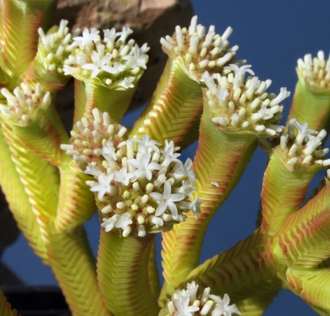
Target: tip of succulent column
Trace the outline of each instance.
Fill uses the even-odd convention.
[[[225,130],[229,132],[241,132],[245,131],[254,133],[261,137],[273,138],[278,136],[284,131],[284,126],[279,125],[279,122],[282,117],[283,106],[279,104],[291,94],[285,88],[281,88],[280,92],[277,96],[266,92],[272,82],[270,80],[262,81],[255,77],[250,65],[239,66],[234,63],[224,68],[226,75],[216,74],[212,76],[207,72],[203,74],[202,79],[206,86],[204,93],[206,97],[206,102],[212,117],[212,121],[218,129]],[[253,75],[246,79],[246,73]]]
[[[301,124],[294,118],[289,121],[288,133],[283,134],[280,139],[280,147],[283,152],[282,156],[285,162],[287,169],[291,171],[303,168],[308,168],[311,166],[317,166],[317,169],[324,169],[330,165],[330,159],[325,159],[325,155],[329,152],[329,148],[322,149],[322,143],[327,134],[325,130],[318,131],[309,128],[306,122]]]
[[[1,94],[6,98],[7,102],[6,104],[0,104],[0,112],[4,119],[9,120],[11,123],[23,126],[27,126],[31,121],[33,121],[39,110],[47,108],[51,102],[51,97],[50,93],[42,89],[40,83],[32,84],[21,83],[21,85],[17,87],[11,92],[5,88],[1,88]]]
[[[94,177],[94,181],[88,181],[87,183],[95,194],[96,201],[102,220],[101,226],[108,232],[114,230],[119,231],[123,237],[130,235],[142,237],[149,233],[154,233],[171,229],[175,223],[181,222],[186,219],[185,212],[193,211],[196,217],[200,210],[201,202],[196,195],[195,186],[196,176],[192,168],[192,163],[189,158],[184,164],[177,159],[179,155],[173,142],[165,142],[165,147],[160,147],[160,143],[149,139],[148,135],[143,135],[142,139],[129,139],[117,145],[110,139],[104,142],[95,159],[87,164],[84,172]],[[69,151],[73,155],[77,154],[73,145],[63,145],[62,149]],[[81,127],[82,133],[90,126],[86,123]],[[86,155],[92,152],[86,151]]]
[[[236,314],[239,315],[241,314],[236,305],[235,304],[229,305],[230,301],[228,294],[224,294],[223,299],[219,296],[210,294],[210,288],[205,288],[203,292],[199,291],[199,286],[194,281],[187,284],[187,288],[180,290],[175,290],[172,295],[170,300],[167,301],[165,308],[160,311],[159,316],[190,315],[219,316],[224,315],[231,316]]]
[[[139,47],[133,39],[127,39],[132,32],[131,28],[123,27],[121,32],[117,32],[114,28],[103,30],[103,37],[97,29],[84,29],[82,36],[73,36],[73,42],[70,48],[70,54],[64,62],[64,73],[83,81],[92,80],[108,87],[126,90],[134,87],[137,81],[141,76],[146,68],[148,60],[148,55],[149,47],[145,44]]]
[[[297,66],[297,71],[299,79],[305,84],[307,88],[316,93],[322,93],[328,91],[330,94],[330,56],[326,59],[323,51],[319,51],[314,59],[311,54],[307,54],[302,58],[298,59]]]
[[[197,23],[197,16],[194,16],[188,29],[176,26],[174,35],[161,38],[160,42],[163,48],[164,52],[168,54],[170,58],[180,57],[184,62],[185,66],[190,73],[199,81],[201,76],[204,71],[216,72],[220,72],[225,65],[234,61],[238,46],[229,47],[228,38],[232,32],[232,28],[228,27],[222,36],[215,33],[215,28],[211,25],[207,33],[205,27]]]

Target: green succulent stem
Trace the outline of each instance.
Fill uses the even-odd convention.
[[[69,138],[57,112],[53,104],[45,109],[40,109],[31,123],[26,126],[21,126],[12,124],[13,131],[23,144],[27,146],[32,151],[33,151],[56,166],[64,166],[69,163],[70,159],[63,150],[60,149],[60,144],[69,143]]]
[[[64,294],[73,316],[89,316],[93,315],[110,316],[111,314],[105,307],[97,284],[95,260],[88,243],[87,236],[85,230],[81,226],[68,231],[58,233],[54,228],[50,235],[47,245],[50,264]]]
[[[165,140],[172,140],[178,145],[186,136],[191,127],[202,113],[203,102],[202,91],[199,83],[192,79],[185,67],[182,58],[168,59],[168,61],[151,100],[135,124],[131,132],[131,137],[141,138],[143,134],[148,134],[150,138],[155,140],[163,144]]]
[[[41,232],[39,223],[30,203],[29,198],[21,181],[20,176],[12,159],[11,155],[12,155],[9,147],[5,140],[2,130],[0,133],[0,182],[1,188],[5,195],[11,211],[19,227],[28,241],[35,254],[42,259],[43,263],[47,264],[48,260],[47,250]]]
[[[184,281],[190,272],[197,267],[204,237],[208,226],[213,216],[229,195],[238,182],[257,147],[258,143],[257,136],[250,132],[230,133],[217,130],[210,118],[207,110],[204,110],[201,120],[199,145],[195,158],[193,167],[197,173],[196,190],[196,195],[204,202],[201,206],[201,214],[198,215],[198,219],[194,218],[193,214],[189,213],[186,221],[175,225],[171,231],[163,233],[163,250],[162,255],[163,259],[164,275],[166,282],[174,286]]]
[[[28,84],[35,83],[33,84],[40,83],[42,87],[45,91],[56,92],[62,89],[67,83],[71,78],[70,76],[66,76],[62,74],[60,74],[56,71],[50,71],[46,69],[43,62],[42,57],[37,54],[35,58],[25,73],[22,81]]]
[[[316,171],[315,168],[310,168],[311,170],[302,167],[300,170],[293,170],[291,171],[286,167],[282,157],[283,151],[279,145],[271,153],[268,165],[264,175],[261,197],[262,212],[263,216],[262,225],[265,232],[270,236],[274,236],[281,227],[288,215],[298,210],[305,199],[308,190],[308,186]]]
[[[124,237],[114,232],[106,232],[102,227],[101,232],[97,263],[97,267],[98,281],[103,298],[107,308],[116,316],[124,316],[137,315],[142,316],[157,315],[159,311],[157,301],[153,295],[149,280],[148,263],[155,235],[151,234],[143,238],[131,236]]]
[[[2,3],[2,19],[4,19],[2,41],[3,41],[2,52],[2,67],[14,77],[19,78],[25,71],[33,60],[37,51],[38,35],[37,30],[43,23],[47,19],[51,20],[54,12],[47,9],[51,6],[52,8],[57,1],[58,0],[34,0],[30,1],[24,0],[4,0]],[[45,14],[47,11],[47,17]]]
[[[90,187],[85,182],[91,179],[91,177],[83,173],[74,160],[71,160],[68,165],[60,169],[61,181],[59,191],[59,199],[57,213],[55,223],[57,230],[62,232],[69,229],[72,229],[83,224],[84,222],[89,220],[96,210],[94,194],[90,191]]]
[[[0,315],[5,316],[16,316],[18,315],[16,310],[15,309],[11,309],[11,307],[10,303],[8,303],[7,299],[1,289],[0,290]]]
[[[12,154],[12,159],[20,176],[20,179],[23,184],[26,191],[34,213],[40,226],[40,231],[41,235],[44,240],[48,240],[48,231],[47,227],[55,218],[58,199],[59,177],[58,168],[52,165],[47,161],[30,150],[26,146],[22,144],[13,131],[10,126],[1,121],[2,127],[2,131],[5,135],[5,139],[8,144]]]
[[[234,303],[253,297],[258,297],[266,296],[268,301],[272,296],[275,296],[277,291],[281,289],[281,282],[277,278],[275,269],[264,254],[264,245],[265,241],[261,230],[259,229],[244,240],[239,242],[232,248],[206,261],[198,267],[193,270],[178,288],[183,288],[186,283],[194,281],[202,288],[210,287],[213,294],[224,296],[226,292]]]
[[[295,118],[301,123],[306,122],[308,123],[308,128],[317,130],[318,131],[323,128],[328,129],[330,126],[330,93],[325,92],[319,93],[313,92],[307,88],[302,80],[299,80],[297,83],[290,112],[289,117],[287,122],[289,123],[290,119]]]
[[[108,112],[111,118],[119,123],[126,112],[135,91],[135,88],[130,88],[126,90],[122,89],[111,89],[98,82],[97,79],[82,81],[75,79],[75,103],[74,124],[84,116],[92,116],[92,110],[95,108],[102,112]]]

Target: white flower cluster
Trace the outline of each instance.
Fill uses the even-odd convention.
[[[232,314],[241,314],[235,304],[229,306],[230,298],[226,293],[223,298],[223,299],[219,296],[214,295],[210,294],[210,288],[205,288],[201,296],[197,294],[199,286],[194,282],[187,284],[187,289],[179,290],[174,291],[170,301],[168,301],[165,308],[160,311],[159,316],[195,316],[199,315],[208,316],[232,316]]]
[[[52,28],[45,34],[41,28],[38,29],[38,33],[40,38],[38,49],[39,58],[41,58],[45,68],[51,72],[56,72],[63,75],[63,64],[64,60],[68,57],[71,51],[70,46],[72,43],[72,36],[69,32],[69,28],[67,27],[68,21],[66,20],[61,20],[60,25]]]
[[[91,191],[95,192],[97,205],[101,212],[103,221],[102,226],[107,232],[116,229],[122,230],[123,236],[131,234],[143,237],[149,232],[165,231],[171,229],[174,223],[184,221],[186,217],[183,212],[193,211],[196,217],[200,210],[201,201],[195,195],[195,185],[196,177],[195,172],[191,169],[192,163],[189,158],[184,164],[179,160],[179,147],[175,147],[173,142],[166,142],[163,150],[159,149],[160,144],[144,134],[142,140],[133,138],[127,139],[125,127],[111,121],[107,112],[102,113],[97,109],[92,110],[93,117],[85,118],[78,122],[71,133],[71,144],[62,144],[60,148],[73,158],[84,172],[94,177],[96,181],[88,181]]]
[[[108,141],[112,142],[115,148],[127,138],[126,133],[127,129],[121,125],[112,120],[107,112],[100,112],[96,107],[92,111],[93,117],[84,117],[75,124],[74,128],[71,132],[70,144],[62,144],[61,149],[66,151],[67,154],[73,158],[82,170],[86,170],[87,164],[91,164],[89,168],[95,165],[99,167],[102,162],[101,158],[104,150],[103,147]]]
[[[207,33],[205,27],[201,25],[197,25],[197,16],[194,16],[188,29],[176,26],[174,37],[167,36],[160,41],[165,52],[172,57],[177,56],[181,56],[183,59],[187,68],[193,73],[197,72],[200,76],[205,70],[220,71],[224,65],[231,61],[232,62],[238,49],[238,45],[229,48],[229,44],[228,39],[232,32],[232,28],[228,27],[221,36],[215,33],[215,28],[212,24]]]
[[[284,130],[283,126],[279,125],[279,121],[282,117],[283,106],[278,104],[291,94],[285,88],[281,88],[280,92],[277,96],[266,92],[271,83],[271,80],[261,81],[257,77],[253,76],[249,77],[245,81],[245,73],[247,72],[254,75],[250,65],[245,65],[238,67],[235,63],[223,68],[226,75],[214,74],[213,77],[207,72],[203,74],[202,78],[205,83],[207,88],[206,95],[213,122],[219,128],[229,131],[250,131],[256,133],[262,137],[276,137]]]
[[[149,232],[163,231],[171,229],[174,223],[184,221],[186,217],[183,212],[193,211],[196,217],[200,209],[201,201],[196,197],[193,201],[194,188],[196,179],[190,158],[184,164],[177,158],[181,155],[177,153],[178,147],[174,147],[174,143],[166,141],[164,149],[160,150],[156,141],[151,140],[144,134],[142,140],[136,139],[128,139],[115,147],[112,140],[102,147],[101,154],[102,163],[98,165],[92,162],[88,164],[85,172],[95,177],[96,181],[87,181],[91,187],[91,191],[95,192],[97,204],[103,216],[103,222],[101,226],[108,232],[116,228],[121,230],[124,237],[131,234],[143,237]]]
[[[310,88],[320,91],[330,88],[330,55],[326,61],[323,50],[317,53],[317,57],[312,58],[312,54],[306,54],[303,59],[298,59],[297,72],[299,77],[301,77]]]
[[[283,134],[280,139],[280,145],[282,149],[286,154],[286,156],[281,155],[286,158],[286,166],[288,170],[292,170],[298,166],[309,166],[314,164],[323,167],[330,166],[330,159],[324,160],[324,156],[329,152],[329,148],[323,149],[321,148],[322,142],[327,134],[324,129],[319,132],[311,129],[307,129],[307,123],[298,123],[296,119],[291,119],[289,123],[288,133]],[[311,135],[314,134],[315,136]]]
[[[133,87],[142,74],[148,61],[148,55],[149,47],[145,43],[140,49],[133,39],[127,41],[127,37],[134,31],[127,27],[123,27],[122,32],[116,32],[115,28],[103,30],[103,39],[100,35],[98,30],[94,28],[90,30],[84,29],[82,36],[75,36],[72,43],[69,47],[71,53],[64,62],[64,73],[72,76],[80,80],[93,79],[98,79],[103,85],[114,88],[128,89]]]
[[[15,124],[23,126],[27,126],[34,118],[38,110],[42,108],[46,108],[50,105],[51,101],[51,97],[50,93],[42,90],[40,83],[34,84],[29,84],[21,83],[21,85],[17,87],[13,90],[13,94],[8,90],[6,88],[2,88],[1,91],[2,95],[7,99],[7,104],[0,104],[0,108],[1,114],[6,120],[9,119]]]

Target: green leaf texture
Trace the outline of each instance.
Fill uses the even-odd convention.
[[[73,316],[90,316],[94,315],[103,316],[108,316],[112,315],[106,309],[102,300],[97,283],[96,274],[95,260],[89,246],[85,230],[81,226],[70,231],[58,233],[56,232],[50,235],[49,242],[47,246],[49,255],[50,264],[64,294]]]
[[[197,174],[196,188],[197,192],[196,195],[204,202],[201,206],[201,212],[196,220],[192,213],[188,213],[186,221],[175,225],[171,231],[163,233],[163,250],[162,252],[164,273],[165,281],[172,285],[176,286],[186,278],[190,271],[197,267],[204,237],[208,226],[212,218],[218,209],[229,195],[238,182],[251,158],[257,146],[258,142],[255,135],[251,133],[236,133],[231,134],[217,130],[204,111],[201,122],[199,146],[197,152],[194,162],[194,168]]]
[[[89,220],[96,210],[94,194],[90,191],[90,187],[85,182],[91,178],[91,177],[83,173],[74,160],[71,160],[68,166],[61,170],[61,181],[59,193],[59,200],[57,214],[55,224],[58,231],[64,231],[68,229],[71,229],[82,224],[86,221]]]
[[[150,102],[137,121],[134,126],[131,133],[131,137],[142,138],[142,134],[147,134],[151,138],[163,144],[165,140],[173,140],[175,144],[179,144],[184,138],[191,127],[201,114],[203,104],[202,91],[200,86],[195,80],[191,79],[184,66],[180,57],[173,60],[169,59]]]
[[[101,232],[97,262],[97,267],[98,281],[104,301],[108,309],[116,316],[127,316],[134,315],[145,316],[158,315],[159,308],[150,286],[148,270],[148,263],[155,235],[148,235],[143,238],[130,236],[124,237],[112,232],[105,232],[102,227]]]
[[[22,182],[11,157],[11,153],[8,145],[5,141],[3,133],[0,131],[0,149],[1,153],[0,158],[0,182],[1,188],[5,195],[10,208],[20,229],[28,240],[29,244],[37,256],[41,258],[45,264],[48,262],[48,257],[45,242],[42,237],[40,226],[35,213],[33,212],[31,204]]]

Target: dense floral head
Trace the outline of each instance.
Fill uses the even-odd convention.
[[[324,160],[324,156],[329,152],[329,149],[321,149],[322,142],[327,133],[324,129],[319,132],[307,128],[307,123],[298,123],[296,119],[291,119],[289,124],[288,133],[283,134],[280,139],[280,144],[282,151],[283,149],[282,157],[288,170],[298,170],[302,168],[306,169],[312,166],[317,166],[321,169],[330,165],[330,159]]]
[[[279,95],[272,94],[266,92],[271,83],[271,80],[261,81],[256,76],[251,76],[245,79],[245,73],[247,72],[254,75],[249,65],[239,66],[232,64],[224,68],[226,75],[214,74],[212,78],[208,72],[203,73],[203,79],[207,88],[204,92],[205,102],[208,107],[213,122],[218,129],[230,132],[249,131],[255,133],[261,137],[273,137],[277,136],[283,131],[284,127],[278,124],[282,116],[283,105],[278,105],[291,94],[285,88],[281,88]]]
[[[148,55],[146,54],[150,48],[145,44],[139,48],[133,39],[127,41],[127,37],[133,32],[129,27],[123,27],[121,32],[116,32],[115,28],[103,30],[103,37],[100,36],[100,32],[94,28],[90,30],[84,29],[82,36],[74,36],[73,42],[70,46],[71,53],[65,61],[64,69],[65,75],[71,75],[80,80],[91,80],[96,81],[105,86],[125,90],[133,87],[142,74],[148,61]]]
[[[328,59],[329,60],[325,60],[324,51],[319,51],[316,58],[315,56],[313,59],[311,54],[306,54],[303,59],[298,59],[297,72],[300,80],[305,83],[308,89],[314,92],[319,92],[330,91],[330,55]]]
[[[69,28],[67,27],[68,21],[66,20],[61,20],[60,25],[52,27],[46,35],[40,27],[38,31],[40,38],[38,46],[38,54],[37,58],[41,59],[44,66],[48,71],[63,74],[63,64],[64,60],[68,57],[71,51],[70,46],[72,43],[72,36],[69,32]]]
[[[187,284],[187,289],[179,290],[175,290],[171,298],[167,303],[165,308],[160,311],[159,316],[195,316],[199,315],[208,316],[230,316],[234,314],[241,314],[235,304],[229,306],[230,298],[226,293],[223,298],[223,299],[219,296],[214,295],[210,294],[210,288],[205,288],[202,294],[198,295],[198,285],[194,282]]]
[[[159,149],[160,144],[153,140],[149,140],[148,136],[144,134],[142,139],[126,139],[126,129],[118,124],[111,124],[107,114],[93,109],[93,119],[84,118],[77,125],[78,131],[72,132],[71,144],[60,146],[75,160],[85,173],[93,176],[96,180],[86,182],[95,193],[96,201],[103,223],[106,232],[116,230],[126,236],[130,234],[142,237],[149,232],[165,231],[171,229],[175,223],[184,221],[186,217],[183,213],[193,211],[196,217],[202,203],[195,195],[195,172],[191,169],[192,163],[190,159],[183,163],[177,159],[180,155],[177,151],[180,147],[175,147],[173,142],[165,142],[165,148]]]
[[[103,163],[101,158],[102,154],[103,146],[107,144],[107,142],[111,141],[116,149],[120,143],[127,139],[126,133],[127,129],[110,118],[109,114],[106,112],[101,112],[95,108],[92,111],[92,117],[84,117],[76,123],[71,133],[70,144],[62,144],[60,149],[66,150],[67,154],[74,159],[82,170],[86,170],[87,164],[93,163],[93,165],[98,166]]]
[[[34,120],[39,110],[48,108],[51,102],[51,98],[50,93],[42,90],[40,83],[34,84],[29,84],[21,83],[21,85],[17,87],[13,90],[13,93],[9,92],[6,88],[2,88],[1,91],[2,95],[6,98],[8,104],[0,104],[1,117],[2,115],[5,120],[10,120],[14,124],[22,126],[27,126],[30,122]]]
[[[206,35],[205,26],[197,25],[197,16],[194,16],[188,29],[177,26],[176,27],[173,37],[167,36],[165,38],[161,38],[161,42],[164,52],[168,54],[171,58],[181,57],[186,67],[193,76],[199,81],[204,71],[206,70],[214,72],[219,72],[226,63],[233,62],[238,46],[231,47],[230,49],[228,39],[232,32],[232,28],[228,27],[222,35],[216,34],[214,26],[211,25]]]

